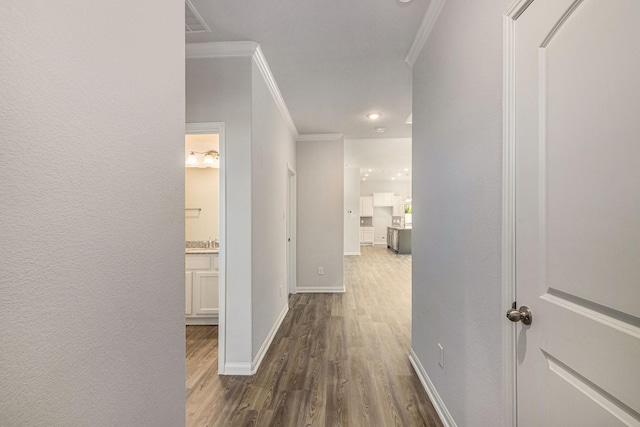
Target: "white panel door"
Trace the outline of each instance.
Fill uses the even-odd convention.
[[[527,305],[533,313],[532,325],[517,324],[517,408],[518,426],[605,426],[640,425],[640,0],[534,0],[515,21],[515,195],[516,289],[517,305]]]
[[[194,314],[199,315],[217,315],[219,308],[219,291],[218,287],[219,283],[219,273],[214,271],[198,271],[194,273],[193,287],[194,297]]]

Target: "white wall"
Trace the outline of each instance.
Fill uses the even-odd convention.
[[[482,2],[468,1],[448,1],[413,69],[413,176],[415,184],[413,194],[413,310],[412,347],[458,426],[503,426],[502,329],[505,308],[501,304],[501,190],[502,150],[502,14],[510,2],[506,0],[487,0]],[[444,370],[438,364],[438,342],[444,346]]]
[[[348,167],[344,169],[344,252],[345,255],[360,255],[360,240],[359,231],[360,227],[359,218],[360,213],[359,209],[360,201],[360,172],[359,168],[350,168]]]
[[[185,208],[200,208],[200,211],[186,211],[185,220],[185,240],[190,241],[206,241],[209,237],[213,240],[219,236],[219,169],[215,168],[185,168]]]
[[[36,2],[3,2],[0,18],[0,99],[0,142],[0,236],[0,424],[10,426],[61,425],[183,425],[185,408],[184,335],[184,2],[175,0],[161,2],[112,0],[100,2]],[[130,16],[147,16],[152,9],[153,20],[123,19],[123,10]]]
[[[190,123],[195,122],[225,122],[226,149],[224,153],[226,169],[226,225],[227,229],[226,254],[226,357],[227,363],[252,363],[251,327],[251,299],[252,269],[246,267],[252,264],[252,153],[251,143],[252,131],[251,119],[252,109],[252,69],[250,56],[237,58],[186,59],[186,121]]]
[[[343,272],[344,219],[343,215],[344,193],[344,147],[342,137],[322,140],[316,139],[297,141],[297,198],[298,204],[297,235],[298,239],[297,258],[297,282],[298,292],[310,292],[315,291],[338,292],[344,291]],[[318,267],[323,267],[324,275],[318,274]]]
[[[253,245],[252,258],[253,279],[252,290],[253,307],[252,312],[252,359],[254,359],[281,313],[287,308],[288,297],[286,250],[287,240],[286,219],[288,166],[295,170],[295,140],[275,102],[256,63],[252,62],[252,238]]]
[[[226,364],[243,370],[254,366],[269,334],[287,305],[286,232],[286,203],[287,165],[295,169],[295,139],[274,100],[256,63],[248,56],[236,58],[187,59],[187,122],[225,122],[226,150],[223,154],[226,164],[226,242],[227,259],[226,284]]]

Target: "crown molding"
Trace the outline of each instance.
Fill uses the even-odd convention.
[[[297,138],[298,134],[297,129],[279,89],[265,57],[259,45],[258,44],[253,55],[253,59],[261,73],[262,76],[279,110],[285,121],[287,126],[293,135]]]
[[[251,41],[235,41],[233,42],[224,42],[186,43],[186,59],[220,58],[251,57],[261,74],[287,126],[292,134],[297,138],[298,132],[266,59],[258,43]]]
[[[259,46],[258,43],[251,41],[234,41],[232,42],[217,42],[195,43],[187,43],[185,50],[187,59],[216,58],[241,57],[246,56],[253,56]]]
[[[413,66],[424,46],[433,28],[446,1],[447,0],[431,0],[424,17],[408,53],[405,58],[405,60],[412,69]]]
[[[329,133],[325,134],[302,134],[297,136],[296,141],[300,142],[309,141],[330,141],[339,140],[343,139],[344,134],[332,133],[334,134]]]

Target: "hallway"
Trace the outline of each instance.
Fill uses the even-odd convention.
[[[411,326],[411,255],[396,255],[382,246],[362,246],[362,256],[345,256],[345,294],[297,294],[290,297],[290,309],[257,374],[251,377],[217,375],[217,327],[187,326],[187,395],[186,426],[272,426],[442,426],[408,360]]]

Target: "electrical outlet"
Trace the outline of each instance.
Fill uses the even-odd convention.
[[[316,274],[320,275],[323,275],[324,273],[323,267],[318,267],[318,273]]]
[[[438,344],[439,352],[438,359],[438,363],[440,366],[440,367],[444,369],[444,352],[443,347],[439,342]]]

